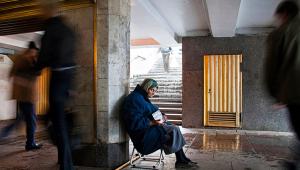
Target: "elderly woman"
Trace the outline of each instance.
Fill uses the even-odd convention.
[[[155,112],[159,110],[158,107],[152,104],[148,98],[153,97],[158,88],[158,85],[156,81],[152,79],[145,79],[141,85],[137,85],[134,91],[126,97],[124,104],[122,113],[123,119],[125,123],[126,129],[136,149],[141,153],[146,155],[151,153],[157,150],[162,148],[166,154],[176,153],[176,160],[175,167],[182,167],[186,168],[197,167],[196,163],[187,158],[182,149],[185,144],[185,141],[180,131],[179,127],[162,120],[155,120],[152,115]]]

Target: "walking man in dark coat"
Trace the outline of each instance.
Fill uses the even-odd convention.
[[[75,53],[75,37],[74,33],[66,23],[62,17],[57,15],[57,9],[58,11],[57,3],[53,0],[42,3],[42,7],[43,13],[46,18],[45,29],[45,33],[41,41],[41,49],[39,58],[38,58],[36,66],[37,70],[41,70],[45,67],[50,67],[51,71],[50,85],[49,94],[49,117],[53,124],[54,131],[56,135],[58,154],[58,161],[60,165],[60,170],[73,170],[73,165],[69,138],[65,116],[64,109],[65,104],[68,98],[68,92],[71,87],[71,80],[73,76],[75,67],[74,57]]]

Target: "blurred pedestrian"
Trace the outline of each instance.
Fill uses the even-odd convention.
[[[299,140],[300,138],[300,69],[300,28],[299,9],[298,5],[296,1],[287,0],[280,3],[275,12],[275,16],[277,20],[277,27],[269,36],[267,42],[268,44],[266,66],[266,74],[267,86],[270,93],[277,101],[279,103],[287,106],[289,112],[291,123]]]
[[[40,54],[36,66],[37,70],[41,70],[45,67],[50,67],[51,72],[49,94],[49,112],[48,114],[53,125],[53,128],[56,135],[58,154],[58,161],[61,170],[72,170],[73,168],[72,158],[68,130],[64,110],[65,105],[68,99],[68,92],[71,87],[71,81],[73,77],[75,69],[74,54],[75,56],[75,35],[71,28],[66,23],[64,18],[58,15],[58,3],[54,0],[47,1],[44,1],[41,6],[42,7],[43,15],[46,19],[45,28],[45,32],[42,38]]]
[[[165,72],[169,72],[170,62],[170,55],[172,51],[172,48],[170,47],[164,48],[166,47],[160,47],[159,50],[161,52],[163,61],[164,70]]]
[[[28,150],[40,149],[42,145],[35,142],[34,135],[36,128],[36,120],[35,105],[37,97],[37,91],[36,84],[37,76],[34,74],[32,74],[32,70],[37,59],[38,49],[35,44],[35,43],[31,41],[27,50],[23,54],[12,57],[13,63],[14,63],[11,71],[9,76],[13,78],[13,85],[12,98],[17,100],[18,110],[16,121],[15,121],[2,129],[0,136],[4,137],[8,136],[13,129],[20,124],[21,120],[24,119],[26,123],[26,143],[25,148],[28,152]]]

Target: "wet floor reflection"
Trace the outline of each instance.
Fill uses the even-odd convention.
[[[229,134],[207,133],[199,133],[195,134],[189,133],[184,134],[188,144],[190,144],[190,149],[196,149],[202,152],[223,152],[238,153],[238,154],[250,156],[254,154],[260,154],[264,156],[268,160],[293,159],[297,153],[296,147],[297,143],[295,139],[291,136],[271,136],[253,135]]]
[[[191,143],[190,147],[194,149],[200,149],[206,151],[224,151],[233,152],[241,150],[241,142],[242,138],[241,135],[236,134],[234,135],[229,135],[215,134],[215,135],[204,133],[202,134],[185,134],[184,136],[186,137],[187,141],[193,140]],[[193,139],[189,139],[193,136],[195,137]]]
[[[240,135],[229,135],[231,136],[218,135],[212,136],[214,135],[203,134],[202,138],[203,144],[202,149],[205,150],[225,151],[233,152],[239,150],[240,150]]]

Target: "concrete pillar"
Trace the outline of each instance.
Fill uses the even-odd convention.
[[[129,83],[129,75],[130,57],[129,53],[130,49],[130,0],[98,0],[96,6],[96,45],[95,47],[97,52],[96,71],[96,110],[94,124],[95,122],[95,140],[93,144],[88,144],[79,151],[74,154],[75,164],[79,165],[114,168],[128,161],[128,139],[121,120],[120,113],[120,107],[123,99],[126,95]]]
[[[82,132],[82,138],[81,142],[85,144],[90,144],[95,143],[95,115],[94,106],[95,108],[94,93],[95,93],[93,88],[94,84],[93,70],[94,64],[94,40],[94,21],[93,16],[94,12],[94,8],[92,7],[81,8],[67,11],[63,13],[63,16],[67,18],[66,20],[75,32],[77,37],[77,46],[75,59],[78,66],[80,66],[76,70],[76,78],[74,84],[73,84],[76,94],[73,98],[72,96],[69,107],[78,114],[77,115],[78,122]]]
[[[97,122],[97,140],[100,145],[100,149],[104,152],[102,153],[104,162],[100,163],[104,166],[113,167],[125,162],[128,158],[128,142],[126,137],[126,133],[123,126],[122,126],[120,114],[120,107],[122,100],[125,96],[128,88],[130,57],[129,53],[130,49],[130,0],[97,0],[97,38],[98,46],[97,44],[98,58],[98,90],[97,99],[98,103]]]

